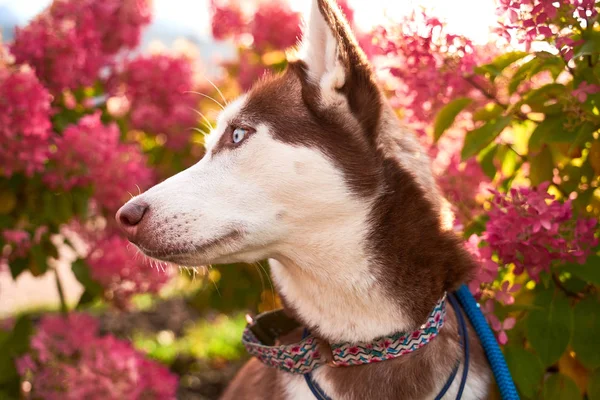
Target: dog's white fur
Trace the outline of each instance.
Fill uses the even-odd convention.
[[[200,265],[217,263],[248,262],[269,258],[273,277],[279,289],[305,321],[320,327],[319,335],[330,341],[366,341],[407,328],[406,319],[376,283],[366,241],[369,228],[370,203],[353,195],[343,178],[342,173],[326,155],[313,147],[294,146],[274,139],[266,122],[255,127],[256,133],[242,146],[213,154],[213,149],[232,119],[237,118],[247,99],[244,95],[227,106],[218,119],[217,125],[206,140],[206,156],[195,165],[158,185],[140,196],[150,207],[155,226],[147,229],[162,229],[170,232],[164,244],[190,252],[172,259],[184,265]],[[315,0],[302,47],[302,57],[308,66],[310,79],[320,84],[323,106],[340,107],[352,118],[346,98],[337,91],[345,82],[344,68],[339,64],[337,43],[317,7]],[[398,152],[402,164],[426,190],[434,202],[441,203],[428,161],[411,134],[401,136],[401,143],[386,143],[387,147]],[[281,373],[288,399],[313,399],[303,378]],[[471,372],[463,399],[481,398],[486,391],[488,382],[479,378],[475,370]],[[241,236],[197,253],[193,247],[227,235],[232,230],[240,230]],[[401,130],[391,109],[385,109],[382,128],[397,131]],[[338,398],[332,385],[325,380],[321,371],[315,371],[315,379],[332,398]],[[446,398],[454,398],[458,383],[456,379]],[[440,389],[446,378],[440,377]]]

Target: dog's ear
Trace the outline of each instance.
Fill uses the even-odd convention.
[[[345,96],[352,111],[368,133],[373,133],[381,113],[381,95],[374,78],[373,72],[366,56],[360,47],[347,21],[334,0],[312,0],[311,12],[304,32],[299,54],[307,69],[307,76],[311,83],[319,87],[321,102],[327,104],[331,102],[335,103],[337,98],[341,95]]]

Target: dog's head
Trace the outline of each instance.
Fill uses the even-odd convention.
[[[410,133],[403,133],[375,81],[371,68],[339,9],[331,0],[315,0],[297,60],[291,60],[284,74],[263,78],[246,94],[229,104],[220,115],[216,126],[207,139],[206,154],[197,164],[132,199],[119,210],[117,219],[131,241],[149,256],[184,265],[200,265],[236,262],[251,262],[267,258],[290,257],[294,249],[318,246],[347,237],[346,246],[368,246],[361,241],[373,239],[389,218],[399,218],[416,229],[425,223],[428,229],[439,229],[439,197],[426,159]],[[389,213],[391,208],[405,208],[408,216]],[[404,189],[408,190],[401,199],[389,196]],[[401,240],[395,234],[391,241]],[[406,244],[412,246],[413,237]]]

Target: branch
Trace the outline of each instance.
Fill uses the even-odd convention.
[[[55,267],[54,269],[56,286],[58,292],[61,305],[61,311],[64,315],[68,314],[68,307],[65,299],[63,287],[59,276],[58,271]]]
[[[583,294],[573,292],[566,288],[562,283],[556,274],[552,273],[552,278],[557,287],[563,291],[567,296],[580,299],[584,297]]]
[[[487,98],[495,103],[503,109],[508,111],[509,106],[501,102],[498,98],[483,87],[473,79],[473,75],[468,75],[463,78],[468,82],[468,83],[483,94]],[[520,120],[525,121],[530,119],[520,111],[515,111],[515,114]]]

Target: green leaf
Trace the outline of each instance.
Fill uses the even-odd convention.
[[[42,244],[38,244],[31,247],[30,251],[31,255],[31,262],[29,266],[29,270],[30,270],[33,276],[39,276],[44,274],[48,270],[48,266],[47,261],[48,256],[41,245]]]
[[[29,343],[30,337],[33,331],[33,325],[29,317],[23,316],[17,320],[10,336],[0,347],[0,385],[5,384],[18,377],[14,362],[14,359],[24,354],[29,348]]]
[[[560,373],[552,374],[544,383],[543,392],[543,400],[577,400],[582,399],[582,395],[578,388],[576,383],[570,378]]]
[[[584,280],[589,283],[596,285],[600,285],[600,256],[596,255],[590,255],[584,264],[568,263],[561,267],[561,270],[568,272]]]
[[[540,72],[545,71],[549,71],[554,79],[556,79],[560,73],[565,69],[564,62],[559,56],[543,51],[535,53],[535,58],[521,65],[513,75],[508,86],[508,90],[511,95],[516,92],[520,83],[526,80],[530,80],[534,76]]]
[[[588,400],[600,400],[600,369],[596,369],[589,377],[588,385],[587,390]]]
[[[600,52],[600,41],[598,41],[598,37],[594,36],[589,40],[586,41],[578,50],[574,52],[573,58],[578,58],[585,55],[592,55]]]
[[[554,163],[552,153],[549,148],[545,146],[541,151],[530,158],[530,165],[529,178],[532,185],[536,186],[543,182],[550,181],[553,179],[553,173]]]
[[[523,348],[514,345],[510,345],[505,348],[504,355],[512,376],[519,390],[524,397],[532,399],[535,398],[541,385],[544,372],[544,368],[538,356],[527,351]]]
[[[92,293],[92,291],[85,289],[83,293],[82,293],[76,306],[76,308],[80,309],[80,308],[90,304],[91,303],[97,298],[98,294],[99,293]]]
[[[18,258],[14,259],[9,262],[9,267],[11,272],[11,276],[15,279],[24,271],[28,269],[29,263],[29,259],[27,258]]]
[[[83,259],[79,259],[72,263],[72,270],[77,280],[82,284],[84,288],[84,292],[80,298],[80,302],[79,306],[86,304],[92,301],[94,297],[99,296],[103,291],[102,286],[98,283],[92,279],[89,268]]]
[[[503,176],[512,176],[516,170],[520,160],[519,156],[511,149],[505,146],[505,151],[503,155],[502,160],[501,169]]]
[[[477,159],[484,172],[490,179],[494,178],[497,172],[496,167],[494,164],[494,158],[497,153],[498,145],[494,143],[492,143],[483,150],[478,154]]]
[[[508,86],[509,94],[513,94],[517,89],[521,82],[530,77],[530,72],[533,68],[541,63],[543,59],[536,57],[531,60],[523,64],[516,70],[511,79]]]
[[[479,128],[467,133],[461,154],[461,158],[463,161],[473,156],[484,148],[496,138],[513,119],[509,116],[503,116],[495,120],[485,124]]]
[[[466,107],[473,101],[469,98],[457,98],[446,105],[439,111],[436,117],[434,127],[434,141],[437,142],[442,135],[453,123],[457,115]]]
[[[530,53],[524,52],[517,51],[505,53],[499,56],[490,63],[475,68],[475,72],[479,74],[489,74],[492,81],[501,74],[504,69],[515,62],[527,56]]]
[[[537,126],[529,138],[529,152],[532,153],[539,151],[544,143],[548,143],[550,137],[555,137],[558,135],[554,132],[565,132],[566,130],[564,127],[565,120],[563,116],[550,116],[540,123]],[[568,135],[573,135],[571,131]]]
[[[600,303],[595,297],[588,297],[577,304],[574,309],[574,327],[572,340],[571,344],[576,354],[576,358],[586,367],[592,369],[600,366]]]
[[[488,121],[494,119],[498,117],[503,113],[504,109],[495,103],[488,103],[486,106],[477,110],[473,114],[473,121]]]
[[[579,146],[589,141],[593,141],[593,135],[597,128],[590,122],[586,121],[580,127],[578,131],[576,136],[571,138],[570,142],[572,142],[568,152],[570,153],[576,149]]]
[[[541,310],[534,310],[530,312],[526,322],[526,331],[527,337],[532,347],[540,357],[545,366],[549,366],[558,361],[566,349],[570,340],[572,328],[572,310],[567,299],[562,293],[552,289],[548,291],[540,293],[536,296],[536,304],[545,308]]]
[[[562,98],[569,98],[565,96],[567,89],[564,85],[557,83],[550,83],[527,93],[527,95],[523,97],[522,103],[528,104],[532,109],[533,111],[546,113],[553,110],[553,106],[547,103],[551,100],[555,100],[557,101]]]

